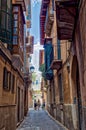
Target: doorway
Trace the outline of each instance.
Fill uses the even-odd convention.
[[[81,130],[82,118],[82,109],[81,96],[80,84],[79,71],[78,64],[77,64],[76,77],[76,85],[77,89],[76,87],[77,91],[77,102],[78,108],[78,112],[79,126],[79,130]]]
[[[82,120],[82,105],[81,96],[80,83],[79,70],[79,68],[77,58],[76,56],[73,57],[72,68],[72,76],[73,84],[74,88],[73,86],[73,90],[74,102],[73,100],[74,104],[76,104],[77,109],[77,113],[78,117],[77,115],[78,121],[78,130],[81,130]]]

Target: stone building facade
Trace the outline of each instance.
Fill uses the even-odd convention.
[[[8,130],[16,130],[16,126],[24,119],[24,116],[28,110],[28,101],[27,103],[28,96],[29,95],[25,93],[28,93],[29,79],[29,68],[27,68],[27,66],[25,66],[24,65],[24,52],[26,48],[24,48],[25,41],[24,28],[25,21],[23,11],[25,11],[25,4],[24,0],[21,1],[17,0],[12,0],[14,1],[8,0],[1,0],[0,3],[0,18],[1,16],[0,23],[0,73],[1,71],[0,76],[0,129],[3,130],[3,129]],[[28,73],[24,73],[24,68],[25,67],[26,67],[25,69],[27,69]],[[12,18],[13,15],[13,20]]]
[[[44,44],[44,39],[47,38],[52,38],[52,43],[54,51],[54,56],[52,62],[50,66],[52,68],[53,72],[53,76],[52,80],[47,80],[47,86],[48,106],[48,110],[51,114],[53,116],[70,130],[85,130],[86,128],[85,123],[86,125],[85,116],[85,96],[86,98],[85,89],[85,49],[86,27],[85,29],[86,15],[85,17],[86,7],[85,9],[86,4],[85,0],[79,1],[72,1],[74,0],[68,1],[53,1],[51,0],[46,2],[46,7],[42,6],[45,4],[44,0],[42,2],[40,17],[41,33],[41,44]],[[49,8],[50,9],[52,13],[53,10],[53,20],[49,12]],[[45,9],[45,14],[44,12]]]
[[[10,74],[12,79],[13,75],[15,78],[17,74],[15,73],[17,73],[14,67],[12,66],[11,61],[11,55],[3,45],[0,41],[0,78],[1,76],[0,81],[0,123],[1,121],[0,125],[0,129],[2,130],[3,129],[11,130],[11,129],[15,130],[16,128],[16,113],[15,115],[16,109],[16,104],[15,100],[16,96],[16,81],[14,85],[13,86],[14,79],[12,80],[10,80],[10,76],[9,78]],[[7,77],[3,77],[5,76],[5,72],[8,76]],[[4,58],[3,56],[4,53]],[[11,85],[10,84],[11,81]],[[9,127],[10,125],[10,129]]]
[[[47,83],[44,76],[44,65],[45,67],[44,62],[44,50],[40,50],[39,57],[39,61],[40,69],[39,69],[42,73],[41,87],[42,97],[42,105],[43,103],[44,101],[46,105],[47,103]],[[47,105],[46,106],[47,108]]]
[[[0,42],[0,70],[1,74],[0,83],[0,91],[1,89],[0,94],[0,121],[1,121],[0,125],[0,129],[4,129],[9,130],[13,129],[14,130],[16,129],[16,126],[17,122],[21,121],[24,117],[24,96],[23,98],[24,94],[24,82],[23,78],[21,74],[18,70],[12,63],[12,56],[9,51],[10,50],[7,50],[2,42]],[[18,88],[20,88],[20,95],[18,92]],[[18,96],[20,97],[17,97]]]
[[[74,38],[72,48],[72,60],[71,71],[72,79],[73,83],[75,83],[73,91],[74,91],[75,95],[74,94],[73,97],[74,99],[74,95],[76,99],[76,104],[78,111],[78,117],[79,127],[81,130],[85,130],[86,128],[86,108],[85,110],[86,102],[86,98],[85,89],[86,91],[85,75],[86,71],[85,70],[85,60],[86,56],[85,58],[86,50],[85,52],[86,36],[86,26],[85,28],[86,16],[85,14],[86,10],[86,2],[85,0],[81,0],[83,1],[80,1],[79,6],[79,11],[77,18],[77,23],[76,25]],[[75,72],[76,77],[73,77],[73,72]]]

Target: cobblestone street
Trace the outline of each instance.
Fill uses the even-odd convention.
[[[30,110],[22,123],[17,129],[18,130],[66,130],[66,129],[62,127],[59,123],[55,122],[48,114],[46,111],[40,110],[38,111]]]

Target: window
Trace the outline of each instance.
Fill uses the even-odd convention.
[[[1,28],[5,29],[6,28],[5,24],[6,25],[5,23],[6,19],[6,13],[5,12],[1,12]]]
[[[18,21],[14,21],[14,27],[18,27]]]
[[[0,11],[1,9],[1,0],[0,1]]]
[[[18,32],[18,28],[13,28],[13,34],[16,34],[17,36]]]
[[[7,0],[1,0],[1,6],[2,10],[6,11]]]
[[[11,29],[11,24],[12,26],[11,22],[10,15],[7,15],[6,26],[6,27],[9,32],[9,29]]]
[[[9,32],[7,32],[7,38],[8,40],[11,39],[11,36]]]
[[[14,14],[14,20],[18,20],[18,14]]]
[[[6,67],[4,67],[3,78],[3,88],[6,89],[8,88],[7,83],[7,71]]]
[[[10,12],[11,4],[11,0],[7,0],[7,12]]]
[[[4,67],[3,78],[3,88],[6,90],[10,90],[10,86],[11,74],[9,71],[7,71],[6,67]]]
[[[11,43],[12,43],[12,13],[11,8],[12,10],[11,5],[12,5],[11,0],[0,0],[0,39],[2,42]]]
[[[16,13],[13,14],[14,19],[13,24],[13,44],[16,45],[18,44],[18,14]],[[14,10],[16,10],[16,7],[14,7]],[[18,8],[18,7],[17,6],[17,8]]]
[[[14,93],[15,81],[15,77],[12,73],[8,71],[6,67],[4,67],[3,74],[3,87],[6,91],[10,91],[10,89],[12,93]]]
[[[18,12],[18,7],[13,7],[13,12]]]
[[[17,36],[13,36],[13,42],[14,46],[16,44],[18,44],[18,37]]]
[[[11,29],[10,25],[11,26],[11,15],[10,14],[7,14],[11,12],[11,7],[10,6],[11,6],[11,1],[10,0],[0,0],[1,1],[1,8],[2,8],[2,11],[1,11],[1,28],[4,28],[5,29],[6,28],[8,30],[8,29]],[[7,13],[7,12],[9,12]],[[8,25],[6,26],[6,25]]]

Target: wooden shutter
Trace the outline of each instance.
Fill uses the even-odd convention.
[[[4,89],[8,89],[8,85],[7,87],[8,83],[8,75],[6,67],[4,67],[3,78],[3,87]]]

